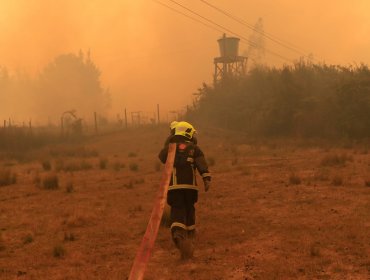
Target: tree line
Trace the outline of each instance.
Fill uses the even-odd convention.
[[[92,60],[89,53],[85,54],[81,50],[79,54],[75,54],[71,53],[59,55],[47,65],[34,78],[23,71],[17,71],[10,73],[6,67],[0,65],[0,116],[2,119],[13,118],[27,122],[30,117],[44,122],[49,119],[59,120],[62,113],[69,110],[76,110],[78,115],[90,115],[95,111],[104,113],[109,105],[109,92],[102,87],[100,77],[101,73],[99,69]]]
[[[243,78],[228,78],[217,84],[212,86],[204,84],[198,91],[192,108],[188,113],[188,118],[209,125],[240,131],[254,136],[275,137],[295,136],[300,137],[343,138],[356,139],[370,137],[370,70],[367,65],[343,66],[337,65],[315,64],[303,61],[299,61],[293,65],[280,68],[261,66],[255,67]]]

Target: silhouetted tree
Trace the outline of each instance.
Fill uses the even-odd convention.
[[[89,52],[86,58],[81,51],[79,55],[71,54],[64,54],[56,57],[54,61],[45,67],[41,73],[38,82],[38,88],[35,100],[38,105],[39,109],[45,117],[56,114],[59,115],[66,110],[75,109],[79,115],[84,116],[90,115],[95,111],[104,113],[108,106],[108,93],[102,87],[100,79],[101,72],[91,59]]]

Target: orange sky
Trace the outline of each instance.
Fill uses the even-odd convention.
[[[158,102],[164,111],[182,108],[191,102],[193,94],[203,81],[212,82],[213,58],[218,55],[217,40],[222,34],[192,21],[165,8],[150,0],[65,0],[61,1],[39,0],[0,0],[0,64],[13,71],[24,70],[34,75],[39,71],[58,54],[90,49],[94,60],[102,71],[103,86],[110,88],[113,100],[112,115],[126,107],[130,110],[154,111]],[[316,58],[332,63],[339,64],[370,62],[370,19],[369,14],[370,4],[369,0],[303,1],[287,0],[208,0],[213,4],[225,9],[253,25],[260,16],[264,21],[265,31],[293,43],[314,54]],[[251,31],[245,27],[218,13],[197,0],[177,0],[207,17],[247,37]],[[298,55],[266,40],[266,48],[295,60]],[[266,63],[280,65],[285,62],[275,56],[266,55]],[[159,0],[179,9],[168,0]],[[247,45],[241,45],[241,50],[245,49]]]

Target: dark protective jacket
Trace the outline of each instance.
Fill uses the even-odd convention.
[[[211,176],[203,153],[199,147],[191,141],[183,139],[176,139],[176,152],[173,172],[170,180],[169,190],[180,189],[193,189],[198,190],[196,179],[196,169],[202,177],[210,180]],[[159,154],[159,158],[163,164],[166,162],[168,150],[168,145],[164,145],[166,146],[161,150]]]

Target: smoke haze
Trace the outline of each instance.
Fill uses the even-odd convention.
[[[212,82],[213,58],[218,55],[218,47],[216,41],[222,34],[192,21],[150,0],[122,1],[82,0],[78,1],[20,0],[9,1],[0,0],[0,65],[7,68],[11,73],[25,73],[35,79],[51,61],[58,55],[91,50],[91,57],[102,73],[101,79],[103,88],[109,88],[112,100],[111,115],[121,112],[126,107],[132,110],[155,111],[156,103],[160,104],[164,115],[170,110],[178,110],[191,103],[192,95],[203,81]],[[270,0],[250,1],[218,0],[211,3],[227,10],[253,25],[259,17],[263,18],[265,31],[300,46],[315,56],[318,60],[336,64],[345,64],[359,62],[370,63],[370,42],[369,33],[370,19],[368,15],[370,4],[365,0],[351,1],[340,0],[333,2],[316,0],[303,3],[291,0],[274,1]],[[251,34],[251,30],[214,11],[197,0],[184,1],[179,2],[246,37]],[[266,40],[266,48],[291,59],[296,59],[300,56]],[[287,62],[266,53],[265,63],[279,66]],[[17,105],[22,106],[28,96],[22,96]],[[169,0],[161,0],[179,10]],[[241,44],[241,52],[249,46]],[[0,111],[0,117],[7,118]]]

